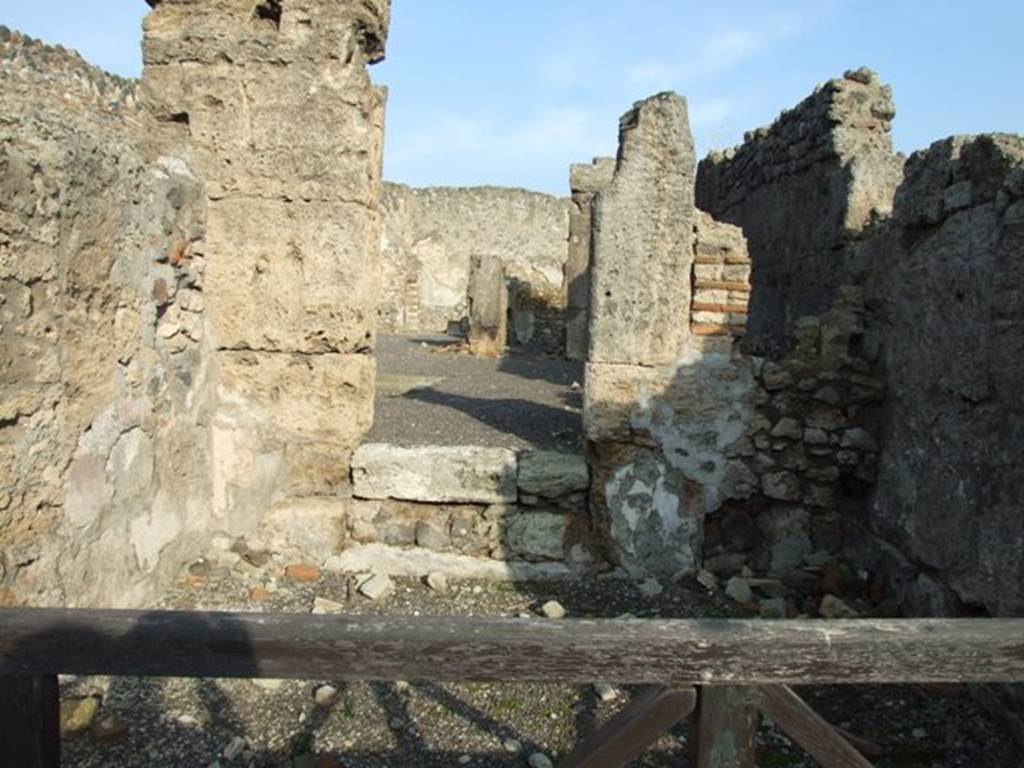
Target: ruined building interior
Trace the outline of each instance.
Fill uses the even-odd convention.
[[[617,156],[572,165],[564,198],[505,188],[413,188],[381,179],[387,93],[369,74],[386,49],[390,0],[149,0],[141,81],[108,76],[69,51],[0,27],[0,606],[241,608],[297,611],[557,613],[585,616],[942,617],[1024,616],[1024,136],[997,134],[945,137],[905,158],[892,150],[893,94],[874,71],[859,67],[830,80],[735,148],[697,159],[684,97],[663,92],[623,107]],[[627,698],[626,692],[558,687],[352,686],[333,709],[318,706],[300,683],[148,684],[86,678],[67,688],[69,765],[185,765],[281,765],[334,749],[350,765],[542,765]],[[814,695],[823,712],[849,730],[886,743],[877,765],[1024,765],[1024,693],[1009,684],[939,692],[912,688]],[[780,766],[809,764],[768,723],[760,734]],[[645,765],[677,764],[688,734],[666,735]],[[921,723],[901,730],[877,714],[886,707],[910,711]]]

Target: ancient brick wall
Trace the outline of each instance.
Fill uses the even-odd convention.
[[[348,482],[348,456],[371,424],[375,369],[373,351],[379,283],[381,164],[384,92],[371,83],[366,65],[381,58],[390,18],[387,0],[340,2],[237,3],[232,0],[162,0],[146,18],[141,98],[161,127],[150,142],[158,151],[179,153],[192,163],[206,183],[208,213],[205,238],[193,248],[206,262],[206,332],[215,357],[215,400],[210,421],[213,521],[227,532],[254,534],[273,505],[316,495],[335,501],[318,507],[340,525]]]
[[[561,352],[564,344],[565,292],[563,274],[567,256],[568,202],[564,199],[523,190],[492,187],[416,189],[396,184],[386,184],[382,204],[384,223],[382,246],[383,282],[379,309],[381,329],[393,332],[444,332],[450,324],[458,326],[467,315],[467,294],[472,256],[500,260],[510,285],[510,341],[521,344],[535,343],[548,350]]]
[[[135,606],[149,599],[186,557],[205,546],[209,483],[206,431],[210,369],[204,333],[204,262],[190,247],[203,233],[205,194],[192,169],[181,158],[161,157],[147,163],[135,146],[148,124],[135,103],[134,84],[95,70],[73,53],[0,29],[0,264],[0,602],[63,605]]]
[[[793,323],[802,316],[823,314],[831,304],[840,285],[854,281],[861,266],[853,259],[850,244],[860,238],[871,222],[890,213],[893,193],[900,178],[900,161],[891,151],[890,122],[895,114],[890,91],[872,71],[860,69],[824,84],[798,106],[782,113],[773,124],[747,134],[745,142],[735,149],[713,153],[700,163],[697,182],[697,205],[718,219],[741,226],[748,241],[753,264],[751,318],[745,347],[754,353],[779,356],[788,348]]]

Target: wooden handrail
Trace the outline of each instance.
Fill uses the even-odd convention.
[[[659,620],[561,620],[437,617],[394,617],[288,614],[35,609],[0,609],[0,675],[100,674],[104,675],[367,680],[541,682],[583,683],[596,681],[677,686],[916,682],[1024,682],[1024,619],[983,619],[805,620],[783,621],[701,619]]]

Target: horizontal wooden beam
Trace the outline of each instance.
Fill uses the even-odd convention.
[[[716,685],[917,682],[1024,682],[1024,619],[793,620],[789,621],[695,619],[685,620],[565,620],[437,617],[392,617],[292,614],[121,611],[41,609],[0,609],[0,674],[97,674],[149,676],[333,679],[347,680],[608,682],[670,685]]]

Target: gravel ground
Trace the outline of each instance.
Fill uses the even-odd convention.
[[[87,734],[65,740],[64,759],[67,766],[267,767],[526,766],[530,755],[540,751],[556,760],[637,692],[635,688],[618,689],[615,700],[601,701],[593,686],[398,683],[350,684],[328,681],[154,680],[94,679],[69,680],[62,688],[66,699],[96,691],[104,694],[100,716],[115,716],[129,728],[124,738],[105,745]],[[516,616],[525,613],[537,614],[545,601],[557,598],[573,617],[645,617],[744,616],[744,609],[691,583],[667,584],[661,596],[645,597],[630,580],[597,578],[571,583],[526,584],[454,582],[444,596],[413,580],[397,580],[394,594],[374,603],[356,593],[351,578],[329,573],[313,585],[292,585],[275,576],[281,567],[272,565],[248,576],[218,568],[202,578],[191,577],[166,598],[163,608],[309,612],[317,595],[339,602],[352,614]],[[884,755],[874,761],[881,768],[932,767],[1015,768],[1024,764],[1024,758],[1000,725],[990,720],[958,686],[926,691],[913,685],[804,688],[801,693],[829,720],[884,747]],[[669,732],[634,766],[687,766],[693,727],[686,722]],[[759,767],[815,765],[768,722],[759,729]],[[328,709],[314,703],[313,692],[327,682],[338,688],[338,701]],[[244,750],[232,760],[221,756],[227,745],[244,740]],[[269,591],[258,604],[252,601],[252,587],[263,584]]]
[[[533,352],[512,351],[509,356],[496,360],[476,358],[466,354],[458,339],[448,336],[419,335],[415,336],[380,336],[377,349],[379,376],[374,427],[365,442],[385,442],[401,445],[476,445],[521,448],[532,447],[568,451],[577,451],[582,435],[581,417],[583,365]]]

